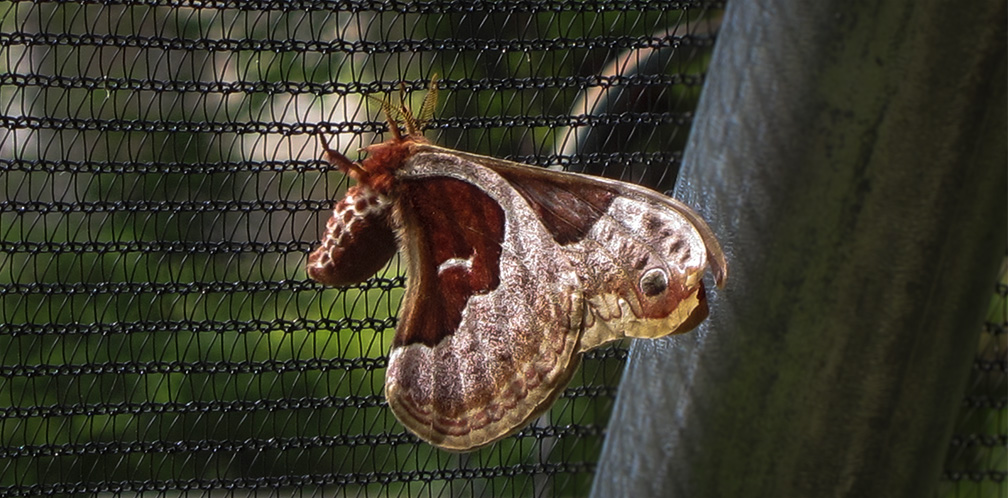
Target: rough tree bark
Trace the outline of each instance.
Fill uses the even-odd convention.
[[[986,0],[964,4],[934,0],[846,1],[742,0],[729,2],[677,189],[677,197],[699,209],[724,244],[731,271],[726,289],[712,293],[711,317],[698,331],[680,337],[634,343],[592,489],[595,497],[798,497],[823,496],[932,497],[999,262],[1004,257],[1006,230],[1006,3],[1002,0]]]

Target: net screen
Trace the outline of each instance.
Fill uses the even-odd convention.
[[[262,492],[298,496],[586,496],[626,351],[621,344],[591,352],[552,410],[506,440],[470,455],[445,454],[421,442],[398,425],[382,397],[385,366],[405,281],[398,257],[365,284],[329,289],[307,279],[303,268],[333,205],[349,184],[339,170],[322,160],[319,136],[354,160],[358,149],[389,136],[376,101],[405,87],[416,98],[437,73],[442,97],[426,136],[442,146],[528,163],[604,175],[667,190],[673,185],[723,7],[720,2],[526,0],[385,2],[341,1],[0,2],[0,396],[0,497],[51,495],[245,495]],[[993,496],[1005,490],[1005,288],[1003,276],[977,362],[975,382],[942,479],[946,496]]]

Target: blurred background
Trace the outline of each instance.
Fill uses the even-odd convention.
[[[352,159],[360,148],[387,137],[384,119],[369,95],[382,98],[403,84],[419,98],[433,74],[440,75],[440,103],[426,137],[443,146],[542,166],[553,165],[640,183],[665,191],[672,189],[716,35],[723,2],[520,0],[489,2],[254,1],[250,2],[0,2],[0,459],[0,496],[100,495],[219,496],[582,496],[588,493],[625,355],[623,343],[591,352],[554,409],[514,436],[470,455],[434,451],[397,424],[380,393],[404,281],[398,259],[364,285],[327,289],[307,279],[303,266],[347,180],[321,159],[318,132]],[[942,497],[1004,496],[1008,415],[1005,359],[1008,289],[1004,268],[998,276],[966,399],[948,399],[963,408],[941,480]]]

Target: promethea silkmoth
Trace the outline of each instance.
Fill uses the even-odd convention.
[[[416,117],[401,98],[399,107],[382,104],[393,138],[365,148],[368,158],[354,163],[322,141],[326,158],[358,183],[336,204],[319,248],[308,257],[307,274],[316,281],[334,286],[361,282],[386,265],[399,248],[406,263],[407,285],[386,373],[385,395],[395,415],[406,427],[431,444],[452,451],[470,451],[511,434],[548,408],[570,380],[582,352],[622,337],[654,338],[693,330],[708,314],[702,275],[709,263],[719,287],[726,280],[727,264],[715,236],[699,216],[678,201],[637,185],[598,177],[554,171],[433,146],[421,134],[437,100],[434,82]]]

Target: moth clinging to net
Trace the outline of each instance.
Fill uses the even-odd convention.
[[[435,108],[437,88],[434,80],[417,115],[406,104],[403,90],[398,107],[385,100],[382,107],[393,137],[364,149],[368,157],[355,163],[323,142],[325,158],[357,182],[335,206],[319,247],[308,257],[307,274],[320,283],[337,286],[362,282],[386,265],[398,250],[405,261],[407,285],[386,372],[385,395],[396,417],[410,430],[433,445],[452,451],[470,451],[512,434],[548,408],[571,379],[582,352],[622,337],[654,338],[693,330],[708,314],[702,277],[709,264],[718,286],[724,283],[728,267],[718,242],[704,221],[687,206],[650,189],[611,179],[550,170],[438,147],[421,135]]]

